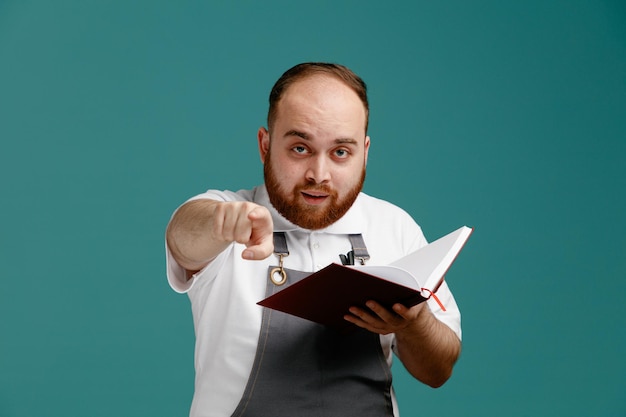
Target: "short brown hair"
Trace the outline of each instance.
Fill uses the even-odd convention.
[[[318,74],[324,74],[332,76],[343,82],[354,91],[361,100],[364,106],[366,114],[365,131],[367,133],[369,114],[369,107],[367,93],[367,87],[364,81],[350,69],[342,65],[332,63],[314,62],[309,62],[296,65],[285,72],[277,81],[274,85],[269,96],[268,127],[270,131],[276,116],[278,103],[289,86],[297,81],[310,76]]]

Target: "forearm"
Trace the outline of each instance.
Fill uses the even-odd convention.
[[[228,246],[229,242],[214,238],[216,234],[211,232],[215,230],[215,211],[220,202],[206,199],[188,201],[177,210],[169,224],[166,233],[166,240],[169,248],[174,258],[183,268],[194,272],[203,268]]]
[[[461,352],[461,343],[456,334],[447,326],[436,318],[425,303],[417,319],[411,326],[396,333],[397,352],[406,369],[416,378],[422,382],[435,388],[444,384],[451,376],[453,367]]]

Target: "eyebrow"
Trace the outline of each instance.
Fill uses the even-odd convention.
[[[306,133],[294,130],[289,130],[291,131],[287,131],[284,135],[284,137],[296,136],[306,140],[310,140],[310,137]]]
[[[284,137],[296,136],[308,141],[312,140],[311,139],[309,135],[303,132],[298,131],[294,130],[290,130],[285,133]],[[358,144],[358,140],[351,138],[338,138],[333,141],[337,144]]]

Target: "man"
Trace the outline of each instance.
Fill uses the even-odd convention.
[[[369,255],[368,265],[387,264],[427,244],[419,226],[400,208],[362,193],[370,141],[367,131],[369,110],[365,83],[348,68],[336,64],[306,63],[291,68],[277,81],[270,95],[268,128],[261,127],[257,135],[260,157],[264,165],[265,185],[237,192],[211,190],[186,202],[174,214],[167,229],[168,279],[175,291],[189,293],[196,331],[195,388],[191,416],[398,416],[391,383],[391,356],[394,351],[411,375],[424,383],[437,388],[449,378],[460,351],[460,312],[445,282],[436,293],[445,310],[430,301],[410,308],[397,304],[388,310],[372,300],[364,306],[355,306],[346,312],[345,320],[353,324],[353,331],[340,332],[305,320],[260,307],[256,303],[276,289],[267,272],[282,260],[291,283],[340,259],[340,255],[355,249],[348,235],[359,233]],[[277,254],[289,251],[289,256],[272,256],[276,250],[274,232],[286,232]]]

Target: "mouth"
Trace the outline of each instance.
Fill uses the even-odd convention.
[[[325,193],[313,191],[308,191],[306,192],[302,191],[301,194],[304,199],[308,204],[315,205],[319,205],[325,202],[329,195]]]

